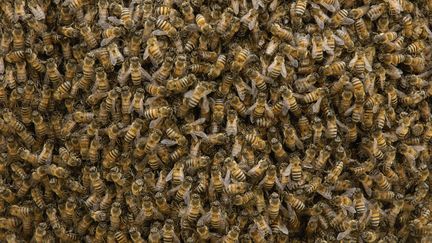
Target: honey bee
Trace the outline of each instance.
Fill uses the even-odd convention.
[[[243,48],[239,46],[237,52],[237,53],[234,57],[234,59],[231,65],[231,72],[235,73],[235,74],[240,72],[244,67],[246,63],[250,60],[252,56],[251,51],[247,48]]]
[[[132,29],[135,23],[134,22],[132,17],[131,12],[129,8],[126,8],[117,3],[111,3],[110,5],[110,9],[112,10],[114,14],[120,17],[120,23],[128,30]],[[108,20],[113,21],[113,20],[112,16],[111,16],[107,18]]]
[[[287,77],[287,71],[285,65],[285,60],[283,56],[281,55],[276,55],[273,62],[269,65],[267,69],[268,73],[268,76],[273,79],[275,79],[280,75],[285,78]]]
[[[143,121],[140,119],[135,119],[130,126],[125,135],[124,139],[126,143],[128,143],[132,141],[135,138],[139,136],[142,126]]]
[[[210,79],[213,79],[219,77],[221,73],[225,67],[226,61],[226,56],[224,55],[219,55],[217,58],[216,63],[210,68],[209,73],[208,75]]]
[[[360,18],[354,21],[356,22],[354,23],[356,31],[358,36],[361,41],[365,41],[365,40],[369,39],[370,35],[370,33],[363,18]]]
[[[197,85],[194,90],[193,90],[186,92],[184,96],[188,99],[188,103],[189,107],[193,108],[194,107],[198,104],[200,100],[206,97],[209,93],[213,92],[215,88],[215,84],[214,83],[204,82],[198,82]]]
[[[319,6],[314,3],[311,3],[311,7],[312,7],[310,11],[311,16],[313,17],[319,29],[324,29],[325,23],[327,23],[330,19],[321,9]],[[310,32],[314,32],[316,31],[312,31]]]
[[[349,18],[348,17],[349,12],[345,9],[341,9],[334,13],[334,14],[330,19],[329,21],[330,25],[332,28],[336,28],[340,26],[341,25],[349,25],[354,24],[355,21],[353,19]]]
[[[162,228],[162,237],[163,241],[170,242],[179,242],[178,236],[177,235],[174,230],[174,223],[172,219],[168,219],[164,221],[166,222],[165,223]]]
[[[370,6],[366,5],[364,5],[357,8],[354,8],[350,10],[349,15],[351,17],[354,19],[358,19],[362,17],[368,13],[370,8]]]
[[[248,175],[253,178],[257,178],[261,177],[268,168],[269,166],[269,162],[265,159],[261,159],[258,163],[247,172]]]
[[[294,7],[295,5],[294,11],[296,15],[296,16],[300,17],[304,14],[307,7],[308,1],[304,0],[298,0],[296,1]]]

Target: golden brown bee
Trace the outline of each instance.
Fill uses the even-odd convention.
[[[161,52],[160,45],[157,40],[156,37],[152,37],[147,40],[147,47],[145,50],[144,57],[142,58],[147,59],[147,57],[150,57],[152,61],[158,64],[162,63],[163,59],[163,53]]]
[[[251,55],[251,53],[249,49],[247,48],[238,47],[238,51],[236,55],[235,54],[234,59],[231,65],[231,71],[235,73],[239,73],[243,68],[246,62],[250,59]]]

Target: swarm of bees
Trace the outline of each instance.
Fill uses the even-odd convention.
[[[432,0],[297,0],[293,1],[271,0],[160,0],[2,0],[0,8],[0,242],[7,242],[314,242],[432,242],[432,198],[429,191],[431,185],[432,123],[431,108],[432,82],[430,14],[432,10]]]

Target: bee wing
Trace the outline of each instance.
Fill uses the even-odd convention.
[[[101,44],[101,47],[108,45],[114,38],[115,37],[107,37],[109,38],[105,38],[102,40],[100,46]]]
[[[292,164],[290,163],[287,167],[282,173],[282,175],[288,177],[286,176],[290,176],[292,168]]]
[[[425,150],[427,148],[425,146],[421,145],[412,145],[414,146],[410,146],[417,152],[420,152]]]
[[[260,182],[259,181],[258,188],[261,188],[264,183],[265,183],[267,179],[267,175],[265,176],[264,177]]]
[[[200,30],[198,26],[195,24],[190,24],[186,26],[185,29],[187,31],[192,32],[196,32]]]
[[[174,193],[178,191],[181,185],[179,185],[167,191],[167,195],[171,195],[170,196],[174,194]]]
[[[274,0],[270,3],[269,8],[269,10],[273,12],[274,11],[275,11],[278,6],[279,3],[278,0]]]
[[[323,187],[325,186],[319,186],[316,191],[318,191],[316,192],[325,198],[329,200],[333,199],[332,198],[332,195],[331,190],[327,190]]]
[[[286,78],[287,74],[287,71],[285,66],[283,62],[281,65],[281,71],[280,73],[282,77]],[[269,70],[273,70],[273,67],[274,69],[276,63],[275,62],[271,63],[275,65],[272,66],[272,65],[269,66],[268,71],[268,72],[272,72]]]
[[[190,134],[193,136],[195,136],[195,139],[195,140],[199,140],[198,139],[196,136],[199,136],[200,137],[206,140],[208,140],[208,135],[205,133],[201,131],[195,131]]]
[[[231,5],[233,10],[236,15],[239,13],[239,9],[240,1],[238,0],[231,0]]]
[[[321,97],[315,102],[316,103],[312,105],[312,111],[314,114],[319,112],[320,108],[320,105],[322,101],[323,97]]]
[[[267,72],[270,73],[272,72],[276,65],[276,61],[273,61],[267,68]]]
[[[355,21],[352,19],[347,17],[346,16],[342,22],[342,25],[350,25],[354,24]]]
[[[356,212],[355,208],[352,206],[345,206],[347,205],[343,206],[344,209],[349,212],[353,214],[357,213]]]
[[[109,21],[115,25],[121,25],[122,23],[122,21],[116,17],[114,16],[108,16],[107,19]]]
[[[298,68],[298,61],[290,55],[288,55],[290,54],[286,55],[288,59],[289,60],[291,65],[296,68]]]
[[[146,98],[146,101],[144,103],[145,106],[151,106],[156,100],[160,98],[159,96],[154,96],[156,97],[152,97]]]
[[[252,106],[247,109],[246,114],[251,114],[252,112],[256,107],[258,103],[256,101]]]
[[[110,61],[113,66],[115,66],[117,64],[118,58],[110,54]]]
[[[330,4],[328,4],[323,1],[319,1],[319,5],[320,4],[329,11],[331,12],[335,12],[336,10],[335,6]]]
[[[187,206],[188,204],[189,206],[190,198],[190,190],[189,188],[185,194],[184,194],[183,198]]]
[[[265,111],[267,116],[271,118],[274,118],[274,114],[271,108],[268,104],[265,104]]]
[[[249,22],[248,26],[249,30],[253,30],[257,24],[257,17],[255,17]]]
[[[352,69],[357,61],[358,60],[358,56],[357,51],[354,55],[353,59],[349,62],[348,67]]]
[[[224,180],[224,183],[225,187],[228,187],[230,183],[230,171],[231,170],[227,169]]]
[[[210,215],[210,211],[205,214],[197,221],[197,225],[206,225],[209,221],[211,216]]]
[[[207,96],[205,96],[202,98],[201,107],[201,108],[204,113],[208,113],[210,110],[210,106]]]
[[[313,17],[314,17],[316,23],[321,30],[324,29],[325,24],[323,20],[322,20],[317,16],[314,15]]]
[[[142,76],[148,80],[152,82],[154,81],[154,80],[150,74],[143,68],[141,66],[140,71]]]
[[[252,4],[253,8],[257,10],[259,7],[260,6],[264,5],[263,4],[261,0],[252,0]]]
[[[205,123],[206,119],[207,118],[200,118],[196,120],[193,122],[189,124],[193,125],[200,125]]]
[[[312,51],[311,55],[312,53],[312,58],[316,58],[318,54],[317,51],[317,45],[315,41],[312,41]]]
[[[351,229],[347,229],[347,230],[338,234],[337,239],[339,241],[343,239],[350,234],[352,230]]]
[[[275,176],[275,183],[277,187],[278,187],[280,191],[283,191],[284,190],[284,186],[280,181],[277,176],[276,178]]]
[[[5,71],[4,58],[2,54],[0,57],[0,75],[3,75]]]
[[[258,163],[257,165],[256,165],[250,169],[247,173],[249,176],[252,176],[255,172],[257,169],[258,171],[259,165]]]
[[[432,32],[426,23],[425,25],[424,23],[423,28],[426,32],[428,34],[428,38],[431,39],[432,39]]]
[[[158,117],[160,118],[157,118],[151,121],[149,125],[149,128],[155,128],[159,126],[162,122],[164,118],[162,117]]]
[[[158,36],[167,36],[168,34],[168,33],[162,30],[154,30],[152,33],[153,35]]]
[[[41,21],[39,20],[44,20],[45,18],[45,14],[41,7],[37,4],[34,6],[29,6],[28,4],[28,6],[30,10],[34,16],[36,20]]]
[[[302,150],[304,149],[304,145],[302,141],[296,136],[295,140],[295,144],[298,149]]]
[[[337,44],[341,46],[343,46],[345,44],[344,40],[339,37],[339,36],[333,34],[333,37],[336,43]]]
[[[171,180],[173,175],[174,170],[175,166],[166,176],[165,181],[167,182]]]
[[[143,56],[143,60],[146,60],[149,56],[149,46],[147,45],[144,52]]]
[[[347,126],[337,119],[336,120],[337,125],[343,129],[343,130],[348,131],[349,130]]]
[[[365,69],[370,72],[372,72],[372,68],[371,64],[370,64],[368,59],[367,58],[365,54],[363,57],[363,60],[365,65]]]

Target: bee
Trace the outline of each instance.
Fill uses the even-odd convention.
[[[354,21],[356,22],[354,23],[356,31],[358,36],[361,41],[365,41],[365,40],[369,39],[370,35],[370,33],[363,18],[360,18]]]
[[[46,69],[47,75],[50,81],[55,83],[59,83],[63,81],[63,78],[58,69],[54,59],[53,58],[49,58],[46,63]]]
[[[421,52],[425,47],[425,44],[423,40],[417,40],[410,44],[406,47],[409,54],[417,54]]]
[[[296,210],[299,211],[301,211],[305,209],[306,207],[304,203],[299,199],[292,194],[287,192],[283,192],[283,196],[286,203]]]
[[[268,160],[264,159],[261,159],[258,163],[247,172],[248,175],[253,178],[260,178],[268,168],[269,167],[269,163]]]
[[[225,67],[226,62],[226,58],[227,59],[225,55],[219,55],[217,58],[216,63],[210,68],[208,76],[210,79],[214,79],[220,76],[221,73]]]
[[[228,29],[230,25],[231,24],[235,14],[233,9],[229,7],[227,8],[226,8],[222,14],[221,18],[216,27],[216,32],[220,34],[225,34]]]
[[[341,9],[334,13],[334,15],[330,18],[329,23],[332,28],[337,28],[341,25],[349,25],[354,24],[355,21],[353,19],[349,18],[348,17],[349,12],[345,9]]]
[[[295,5],[294,11],[296,16],[300,17],[303,16],[307,7],[308,1],[306,0],[298,0],[296,1],[294,7]]]
[[[80,235],[84,235],[90,226],[93,222],[93,220],[90,215],[91,214],[84,214],[84,215],[78,223],[77,226],[77,233]]]
[[[285,60],[283,56],[281,55],[276,55],[273,62],[269,65],[267,69],[268,73],[268,76],[273,79],[275,79],[280,75],[285,78],[287,77],[287,71],[285,65]]]
[[[53,165],[55,164],[51,164],[47,166],[47,173],[50,175],[54,176],[58,178],[67,178],[70,174],[70,172],[64,168],[59,166]]]
[[[376,174],[378,175],[373,176],[373,178],[376,182],[379,188],[385,191],[389,191],[390,190],[392,185],[391,184],[388,180],[386,176],[384,174],[380,173]]]
[[[284,104],[296,117],[300,117],[301,114],[301,110],[297,103],[297,102],[296,98],[293,93],[289,88],[285,86],[281,86],[280,90],[282,99],[283,99]]]
[[[391,64],[396,65],[405,61],[406,57],[405,55],[399,54],[390,54],[389,53],[385,54],[379,55],[379,60],[387,64]]]
[[[140,231],[135,227],[131,227],[128,232],[129,232],[130,238],[131,238],[133,242],[142,243],[140,242],[145,242],[142,236],[141,235]]]
[[[171,72],[171,70],[173,66],[174,61],[172,57],[168,56],[166,56],[160,68],[154,73],[152,79],[160,83],[164,82],[167,79]]]
[[[118,229],[120,222],[120,217],[122,213],[122,211],[120,203],[116,202],[112,203],[110,211],[110,219],[111,229],[115,229],[114,230]]]
[[[184,21],[189,24],[194,22],[195,18],[194,10],[192,6],[191,7],[191,3],[187,1],[188,2],[184,2],[179,6],[184,18]]]
[[[291,30],[292,29],[284,28],[279,24],[277,23],[273,23],[270,27],[269,31],[275,36],[284,41],[290,42],[291,41],[294,39],[294,36]]]
[[[165,223],[162,228],[162,238],[164,242],[179,242],[178,236],[176,234],[174,228],[174,222],[172,219],[169,219],[165,220]]]
[[[38,72],[40,73],[44,73],[46,70],[44,65],[41,61],[37,56],[38,55],[31,50],[33,49],[28,48],[25,50],[26,60],[30,65],[33,68]]]
[[[120,17],[120,23],[128,30],[132,29],[135,23],[134,22],[132,17],[131,12],[129,8],[126,8],[121,5],[117,3],[111,3],[110,6],[111,12],[112,10],[115,15]],[[108,17],[108,20],[112,20],[113,18]]]
[[[256,101],[248,110],[247,112],[251,114],[251,120],[252,122],[255,118],[259,118],[262,117],[265,113],[268,117],[272,118],[275,116],[274,115],[266,100],[267,98],[265,93],[259,93]]]
[[[281,161],[285,161],[288,159],[288,155],[284,148],[283,147],[280,141],[276,138],[272,138],[271,141],[270,140],[272,150],[277,160],[283,162]]]
[[[247,48],[243,48],[239,46],[238,49],[239,49],[236,55],[234,55],[234,59],[231,65],[231,72],[233,72],[235,74],[239,73],[244,67],[245,65],[251,57],[252,55],[249,49]]]
[[[193,51],[197,46],[200,35],[197,31],[192,31],[194,32],[191,32],[185,44],[184,50],[189,53]]]
[[[135,119],[130,126],[125,135],[124,139],[126,143],[130,143],[133,139],[139,136],[142,126],[143,121],[140,119]]]
[[[366,5],[364,5],[357,8],[354,8],[350,10],[349,15],[351,17],[355,20],[360,18],[367,14],[369,12],[370,6]]]
[[[362,50],[358,50],[360,51],[355,52],[353,59],[349,62],[348,67],[349,67],[355,71],[356,73],[361,74],[365,73],[367,71],[371,72],[372,70],[371,64],[370,64],[368,59],[367,59],[364,51]]]
[[[92,191],[94,191],[100,194],[101,195],[105,192],[105,188],[106,188],[105,184],[101,178],[100,174],[94,166],[90,168],[90,179]]]
[[[312,36],[311,43],[312,41],[312,58],[318,62],[321,62],[323,59],[323,40],[320,34],[314,33]]]
[[[367,16],[373,21],[374,21],[379,18],[379,17],[385,13],[386,7],[385,3],[380,3],[382,4],[378,4],[370,6],[370,7],[367,12]]]
[[[185,94],[185,98],[187,98],[189,107],[192,108],[196,106],[199,102],[202,99],[206,97],[209,93],[213,92],[215,88],[215,84],[214,83],[204,82],[198,82],[197,85],[194,90],[189,91],[186,93]]]
[[[237,226],[233,226],[228,232],[226,236],[223,237],[223,241],[221,242],[228,243],[233,243],[238,241],[240,233],[240,228]]]
[[[238,195],[240,194],[235,195],[234,200],[234,205],[239,205],[237,206],[245,205],[253,199],[255,198],[254,192],[250,191],[247,192],[242,195]]]
[[[240,168],[236,161],[231,158],[226,158],[224,162],[231,174],[234,179],[242,182],[246,180],[246,175],[244,171]]]
[[[266,142],[260,137],[255,133],[252,132],[245,135],[245,140],[249,143],[250,143],[253,148],[260,151],[264,151],[264,150],[268,149],[268,146]]]

